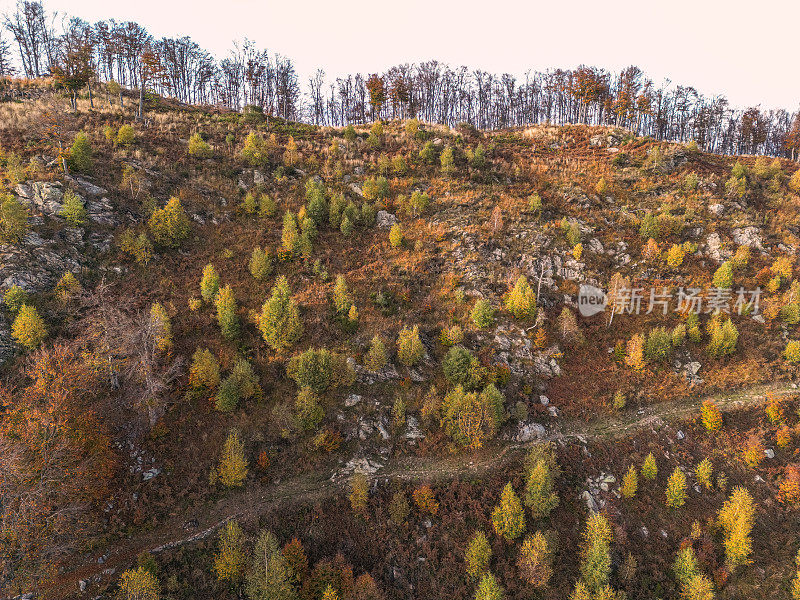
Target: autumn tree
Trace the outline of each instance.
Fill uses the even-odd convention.
[[[259,534],[247,568],[245,590],[249,600],[294,600],[298,597],[292,584],[291,573],[285,557],[285,553],[280,550],[277,538],[272,532],[263,530]]]
[[[547,586],[552,575],[551,554],[545,536],[538,530],[535,534],[527,536],[521,545],[517,562],[521,577],[534,588],[541,588]]]
[[[525,530],[525,519],[523,507],[510,482],[508,482],[502,491],[499,503],[492,511],[492,521],[496,533],[505,539],[509,541],[513,540],[520,536]]]
[[[273,288],[271,298],[264,303],[259,321],[259,328],[266,343],[274,350],[280,352],[285,351],[297,342],[303,333],[303,326],[300,320],[299,309],[296,302],[291,296],[288,281],[285,276],[279,276]]]
[[[43,321],[35,307],[24,303],[20,308],[12,324],[12,336],[17,342],[28,350],[32,350],[40,345],[47,335],[47,329]]]
[[[160,596],[160,587],[154,574],[145,568],[140,566],[135,569],[129,569],[122,574],[118,583],[120,600],[159,600]]]
[[[237,430],[233,430],[228,435],[224,444],[217,473],[220,483],[227,488],[238,487],[242,486],[247,476],[248,463],[244,451],[244,445]]]
[[[536,314],[536,296],[528,283],[527,279],[524,275],[519,277],[513,288],[506,297],[505,302],[506,309],[516,318],[521,319],[533,319]]]
[[[217,552],[214,558],[214,570],[219,581],[226,580],[234,584],[239,582],[243,577],[245,565],[244,540],[244,534],[239,524],[234,520],[228,520],[220,532]]]
[[[687,497],[687,487],[686,474],[677,466],[668,479],[666,491],[666,505],[672,508],[679,508],[684,505]]]
[[[476,531],[469,543],[465,552],[466,572],[469,578],[476,580],[489,571],[489,565],[492,553],[490,544],[484,533],[480,531]]]

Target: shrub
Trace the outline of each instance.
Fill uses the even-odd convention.
[[[161,596],[159,584],[155,575],[145,568],[140,566],[135,569],[126,570],[120,577],[118,585],[120,600],[159,600]]]
[[[32,350],[39,346],[46,336],[47,332],[44,322],[34,307],[24,303],[20,308],[18,313],[12,324],[12,336],[19,344],[28,349]]]
[[[125,124],[120,127],[117,133],[116,138],[116,144],[123,146],[128,146],[136,142],[136,134],[134,129],[131,125]]]
[[[212,156],[213,152],[211,146],[205,141],[200,133],[196,131],[190,138],[188,144],[188,151],[189,155],[198,158],[208,158]]]
[[[667,258],[666,258],[668,266],[672,268],[677,268],[681,266],[683,262],[685,255],[685,251],[682,246],[677,244],[673,244],[667,253]]]
[[[526,537],[521,546],[519,556],[517,562],[520,572],[520,576],[528,583],[535,588],[541,588],[547,586],[552,575],[553,571],[551,561],[550,551],[545,537],[540,531],[534,534]]]
[[[22,288],[16,285],[12,285],[4,294],[3,299],[9,311],[13,313],[18,312],[22,305],[27,303],[29,299],[28,293]]]
[[[402,228],[399,223],[394,223],[391,228],[389,235],[389,239],[391,247],[395,248],[399,248],[403,242],[403,233]]]
[[[259,328],[265,341],[273,350],[281,352],[295,344],[303,334],[303,327],[300,318],[298,306],[291,296],[286,276],[280,276],[273,287],[271,298],[264,303],[259,321]]]
[[[406,496],[402,491],[398,491],[393,494],[388,510],[391,521],[396,525],[400,525],[404,524],[410,511],[409,505]]]
[[[471,315],[472,320],[476,327],[483,329],[490,327],[494,324],[495,316],[495,309],[491,306],[489,302],[483,299],[479,299],[473,308]]]
[[[189,236],[190,230],[190,225],[189,220],[178,198],[172,197],[163,208],[154,210],[148,222],[151,233],[156,243],[161,246],[175,248],[179,246],[181,242]]]
[[[320,394],[330,388],[334,388],[343,385],[350,385],[353,381],[353,370],[348,364],[345,356],[331,352],[326,349],[318,349],[310,348],[300,354],[294,356],[289,362],[287,368],[287,374],[301,388],[308,388]]]
[[[207,264],[203,270],[200,285],[200,290],[202,298],[207,302],[212,301],[216,296],[219,290],[220,282],[220,278],[212,264]]]
[[[686,477],[682,470],[677,466],[668,479],[666,491],[666,505],[672,508],[679,508],[684,505],[687,497],[687,489]]]
[[[419,337],[419,327],[415,325],[412,329],[405,327],[399,333],[397,342],[398,352],[398,360],[403,364],[409,367],[416,365],[425,355],[425,349]]]
[[[621,410],[625,408],[626,402],[626,397],[622,390],[617,390],[614,395],[612,401],[612,405],[615,410]]]
[[[304,387],[299,392],[295,404],[295,413],[298,425],[303,431],[311,431],[316,429],[324,417],[324,411],[318,400],[317,396],[310,388]]]
[[[644,461],[641,469],[641,473],[645,480],[654,480],[657,475],[657,467],[656,462],[654,456],[651,451],[646,457]]]
[[[64,195],[64,199],[62,207],[59,213],[70,225],[81,225],[85,224],[87,217],[87,212],[81,199],[71,190],[67,190]]]
[[[269,277],[272,271],[272,257],[268,250],[264,250],[260,247],[256,246],[253,251],[248,265],[249,271],[254,278],[261,281]]]
[[[714,433],[722,427],[722,415],[720,410],[712,400],[704,400],[701,409],[701,418],[706,431]]]
[[[81,172],[87,172],[91,170],[92,166],[92,150],[91,145],[85,133],[79,131],[75,137],[69,153],[69,165],[75,170]]]
[[[247,472],[248,464],[244,454],[244,446],[237,430],[232,430],[228,435],[225,441],[221,457],[218,473],[219,480],[222,485],[229,488],[242,486],[247,476]]]
[[[379,371],[385,367],[387,363],[387,356],[385,346],[381,338],[376,335],[371,342],[370,348],[366,354],[364,360],[364,366],[369,370],[374,372]]]
[[[523,509],[521,503],[514,490],[511,482],[508,482],[502,491],[499,504],[492,510],[492,520],[495,532],[506,540],[510,541],[515,539],[524,533],[525,527],[525,518]]]
[[[14,243],[19,242],[28,230],[28,211],[14,196],[0,194],[0,238],[3,243]]]
[[[235,339],[239,333],[239,319],[237,315],[237,309],[235,297],[229,284],[219,290],[215,298],[215,303],[217,311],[217,319],[221,330],[224,337],[228,339]]]
[[[423,513],[427,513],[433,515],[437,515],[439,508],[439,504],[430,486],[426,484],[415,489],[412,493],[413,499],[419,510]]]
[[[542,207],[542,199],[538,193],[534,193],[528,197],[528,210],[535,214],[540,214]]]
[[[205,389],[209,391],[214,389],[220,384],[220,368],[217,360],[211,351],[205,348],[197,348],[193,355],[189,373],[189,384],[195,390]]]
[[[711,462],[708,458],[706,458],[699,463],[695,470],[697,482],[708,489],[711,489],[712,485],[713,466]]]
[[[512,290],[510,291],[505,300],[505,306],[514,317],[520,319],[534,319],[536,314],[536,297],[525,276],[520,276]]]
[[[638,475],[635,467],[631,465],[623,478],[620,491],[624,498],[630,498],[634,497],[638,489]]]
[[[430,198],[427,193],[415,190],[411,195],[406,205],[406,213],[413,217],[418,217],[426,210],[430,203]]]
[[[730,262],[725,262],[715,271],[712,281],[713,285],[717,288],[723,288],[727,289],[732,287],[733,283],[733,270]]]

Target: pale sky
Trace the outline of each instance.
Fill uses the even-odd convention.
[[[261,48],[293,58],[305,93],[308,78],[320,66],[331,80],[341,74],[380,72],[395,64],[436,59],[453,65],[521,75],[528,69],[571,68],[583,63],[615,71],[634,63],[659,84],[665,77],[676,83],[693,86],[705,95],[724,94],[737,108],[759,104],[764,108],[780,107],[794,111],[800,107],[800,66],[798,62],[800,0],[672,0],[668,2],[637,1],[559,0],[545,3],[534,0],[485,0],[481,1],[417,0],[280,1],[228,0],[213,3],[206,0],[134,0],[119,2],[104,0],[45,0],[46,8],[78,16],[90,22],[111,18],[137,21],[158,37],[187,35],[219,57],[227,54],[233,40],[248,37]],[[15,0],[0,0],[0,14],[14,8]]]

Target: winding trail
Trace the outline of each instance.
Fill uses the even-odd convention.
[[[712,399],[724,413],[765,403],[766,393],[782,396],[798,393],[798,389],[786,383],[754,386],[737,392],[684,399],[656,404],[616,416],[607,415],[587,421],[576,419],[564,420],[552,427],[546,436],[524,443],[495,442],[474,453],[448,456],[404,457],[393,459],[375,473],[374,477],[398,480],[435,482],[482,474],[509,462],[530,446],[548,441],[573,440],[585,441],[624,438],[644,429],[662,424],[679,422],[697,416],[703,400]],[[141,551],[157,553],[206,538],[232,519],[247,522],[284,502],[309,502],[342,493],[347,484],[347,479],[328,472],[306,474],[277,483],[266,484],[251,483],[246,490],[219,499],[216,503],[188,510],[173,516],[153,530],[138,533],[131,539],[114,541],[106,550],[106,558],[102,564],[93,562],[61,575],[47,588],[47,597],[59,599],[77,597],[79,580],[95,580],[127,567]],[[198,524],[194,533],[188,535],[184,524],[193,518]]]

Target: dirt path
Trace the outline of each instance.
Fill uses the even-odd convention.
[[[604,416],[590,421],[565,420],[551,428],[546,437],[523,443],[491,444],[477,453],[438,457],[403,457],[392,460],[376,472],[374,477],[411,481],[423,480],[434,482],[485,473],[512,460],[530,446],[547,441],[576,439],[582,441],[621,438],[657,424],[686,420],[698,415],[703,400],[712,399],[724,413],[763,403],[768,392],[780,396],[798,392],[788,384],[771,384],[757,386],[729,394],[720,394],[653,405],[615,417]],[[127,567],[142,550],[156,553],[200,540],[212,534],[232,518],[246,523],[284,502],[309,502],[343,493],[347,478],[321,474],[304,474],[279,483],[258,485],[251,483],[246,490],[224,497],[215,503],[176,515],[153,530],[139,533],[132,539],[116,542],[106,550],[106,558],[102,564],[94,562],[61,576],[48,592],[55,598],[68,598],[77,594],[79,580],[95,579]],[[192,518],[199,524],[188,534],[184,524]]]

